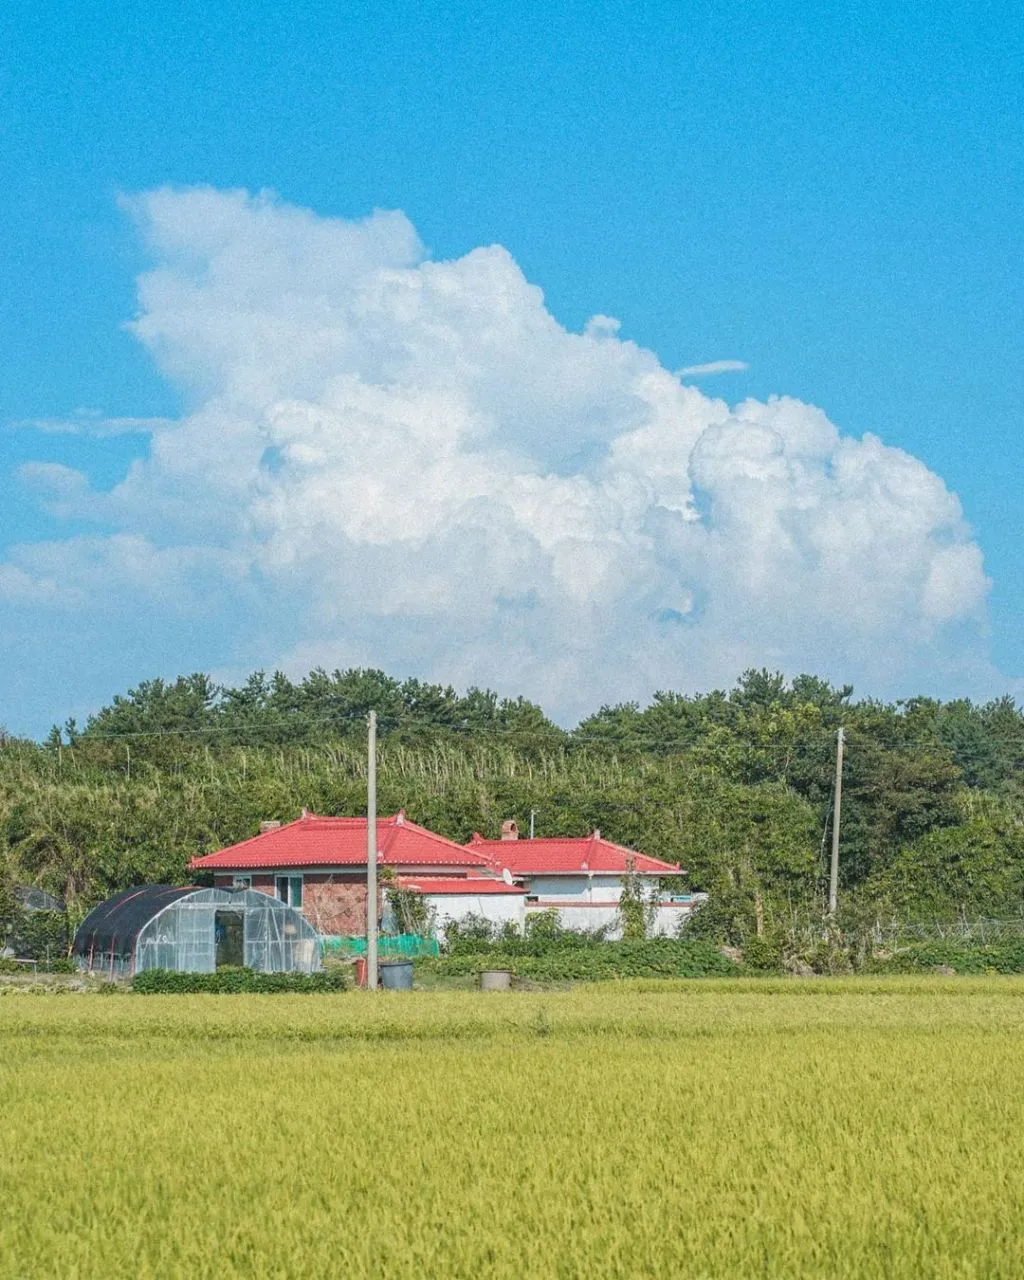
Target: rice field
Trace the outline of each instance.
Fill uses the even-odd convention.
[[[0,1275],[7,1277],[513,1277],[668,1276],[1017,1277],[1023,1268],[1024,979],[912,979],[620,983],[541,993],[437,992],[294,997],[7,995],[0,999]]]

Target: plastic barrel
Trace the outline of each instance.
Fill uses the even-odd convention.
[[[413,986],[413,977],[414,967],[412,961],[407,960],[382,963],[379,967],[382,986],[386,989],[393,990],[411,990]]]
[[[506,991],[510,989],[511,983],[511,971],[499,969],[493,970],[484,970],[480,972],[480,989],[486,991]]]

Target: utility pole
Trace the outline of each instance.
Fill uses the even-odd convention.
[[[844,729],[840,726],[837,735],[835,784],[830,875],[829,884],[829,917],[834,916],[837,908],[842,788],[844,745]]]
[[[368,730],[367,785],[367,951],[366,980],[368,989],[375,991],[378,983],[378,913],[377,820],[376,775],[377,749],[376,745],[377,727],[376,711],[369,712]]]
[[[529,837],[532,841],[534,839],[535,825],[535,810],[531,809],[530,811],[529,832]]]

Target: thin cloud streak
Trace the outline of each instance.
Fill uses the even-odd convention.
[[[732,359],[725,359],[683,367],[676,372],[678,377],[688,377],[711,376],[727,373],[748,371],[749,366],[746,362]]]
[[[100,439],[133,434],[148,434],[178,425],[174,419],[160,417],[108,416],[92,411],[82,411],[69,418],[31,418],[11,421],[7,425],[8,430],[33,431],[49,435],[73,435]]]

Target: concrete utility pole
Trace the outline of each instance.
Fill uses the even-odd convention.
[[[829,884],[829,915],[834,917],[837,907],[842,790],[844,743],[844,729],[840,727],[837,734],[835,785],[830,875]]]
[[[535,826],[535,810],[531,809],[530,813],[529,830],[529,838],[534,840]]]
[[[370,710],[368,724],[367,794],[367,950],[366,981],[368,990],[376,990],[378,981],[378,913],[377,902],[378,894],[376,784],[377,748],[376,744],[377,726],[376,712]]]

